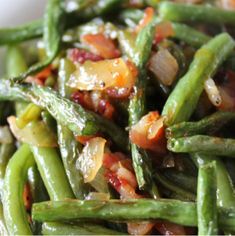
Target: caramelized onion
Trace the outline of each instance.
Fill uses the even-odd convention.
[[[83,175],[85,183],[92,182],[90,181],[94,180],[98,172],[102,165],[103,161],[104,150],[105,146],[106,140],[100,137],[95,137],[97,138],[90,139],[86,144],[83,150],[76,163],[76,167],[80,170]]]
[[[220,106],[222,101],[220,93],[213,79],[211,78],[210,78],[206,80],[204,84],[204,88],[207,94],[209,99],[213,105],[218,107],[219,106]]]
[[[106,193],[91,192],[86,196],[86,200],[95,200],[108,201],[110,199],[110,195],[107,193]]]
[[[0,128],[0,143],[7,144],[11,143],[13,142],[13,138],[9,128],[8,126],[3,126],[1,127]]]
[[[86,61],[83,65],[79,66],[75,72],[71,76],[68,82],[68,86],[74,88],[81,90],[104,90],[108,88],[113,88],[118,89],[125,88],[129,90],[134,86],[135,82],[135,77],[132,72],[132,69],[128,65],[122,58],[117,58],[119,59],[105,60],[97,62]]]
[[[88,46],[90,48],[91,52],[100,56],[104,58],[105,59],[109,59],[116,58],[120,56],[120,52],[116,47],[116,46],[113,41],[113,40],[107,37],[103,34],[102,33],[98,33],[96,34],[86,34],[81,37],[81,42]]]
[[[154,225],[153,223],[146,222],[142,222],[140,223],[128,223],[128,233],[132,235],[146,235],[150,234],[150,232],[152,229]]]
[[[179,68],[178,64],[176,60],[170,53],[167,49],[160,49],[157,53],[153,54],[149,62],[149,68],[160,81],[163,84],[167,86],[173,85],[172,84],[176,78]]]
[[[139,122],[133,126],[132,126],[130,130],[129,135],[131,142],[136,144],[137,145],[142,148],[151,150],[155,152],[162,153],[164,153],[166,149],[165,144],[164,126],[163,123],[164,119],[163,118],[159,116],[158,112],[149,112],[147,115],[143,116]]]
[[[16,124],[16,117],[12,116],[9,116],[7,120],[10,126],[11,131],[18,141],[19,141],[40,147],[54,147],[58,146],[56,136],[50,129],[43,121],[33,121],[27,124],[24,128],[20,129],[18,127]]]

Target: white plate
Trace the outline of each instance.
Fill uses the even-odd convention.
[[[0,0],[0,27],[14,26],[27,22],[29,22],[34,19],[38,19],[38,18],[42,17],[45,6],[46,0]],[[3,48],[0,48],[0,74],[2,73],[4,65]]]

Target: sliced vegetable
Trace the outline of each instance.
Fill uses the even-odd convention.
[[[37,106],[32,103],[30,103],[21,114],[17,117],[16,121],[18,128],[22,129],[23,128],[29,123],[32,121],[36,120],[40,117],[42,109],[41,108]]]
[[[165,149],[164,144],[165,144],[164,133],[164,118],[160,116],[158,112],[149,112],[147,115],[143,116],[139,122],[131,127],[129,134],[130,139],[132,143],[134,143],[140,147],[154,151],[162,153]]]
[[[151,56],[149,63],[149,68],[160,81],[163,84],[167,86],[173,85],[172,84],[176,78],[177,74],[179,70],[179,66],[176,60],[172,55],[167,49],[160,49],[159,51]]]
[[[0,128],[0,143],[5,144],[9,144],[13,142],[13,138],[12,135],[8,126],[3,126],[1,127]]]
[[[26,143],[36,146],[41,147],[58,147],[56,135],[53,132],[43,121],[33,121],[31,122],[23,128],[22,129],[18,128],[16,120],[17,119],[13,116],[12,116],[8,118],[8,122],[10,126],[10,128],[15,137],[20,141]]]
[[[96,176],[98,172],[102,165],[104,152],[104,149],[106,141],[105,139],[98,137],[92,139],[88,141],[83,150],[76,163],[77,168],[82,172],[84,178],[84,182],[87,183],[93,181]]]
[[[119,59],[105,60],[97,62],[86,61],[83,65],[79,66],[76,71],[71,76],[67,84],[72,88],[76,88],[80,90],[104,90],[108,88],[120,89],[129,91],[134,85],[135,81],[135,77],[132,72],[128,65],[122,58],[117,58]]]
[[[116,58],[120,57],[120,52],[115,45],[112,39],[108,38],[108,37],[101,33],[97,33],[99,34],[89,34],[83,35],[81,38],[81,42],[90,47],[91,52],[100,56],[105,59],[109,59]]]
[[[222,98],[221,97],[218,89],[213,79],[211,78],[210,78],[205,81],[204,88],[208,96],[208,97],[213,105],[218,107],[220,106],[222,102]]]

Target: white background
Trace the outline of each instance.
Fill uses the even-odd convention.
[[[47,0],[0,0],[0,27],[13,26],[14,26],[42,17],[45,5],[45,4]],[[4,64],[3,54],[3,50],[4,49],[0,48],[0,75]]]
[[[45,4],[47,0],[0,0],[0,27],[6,26],[8,25],[12,26],[38,18],[42,16]]]

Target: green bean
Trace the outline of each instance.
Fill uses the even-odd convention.
[[[177,194],[178,195],[183,196],[180,198],[186,200],[191,201],[195,201],[196,197],[194,194],[184,189],[179,187],[167,179],[162,175],[158,173],[155,173],[154,175],[157,181],[163,186],[173,192]]]
[[[76,104],[67,99],[63,98],[56,92],[49,88],[45,88],[37,86],[19,85],[12,83],[8,81],[3,81],[0,85],[0,100],[18,100],[29,101],[43,108],[48,110],[53,117],[61,124],[68,127],[76,135],[88,135],[95,134],[98,130],[107,134],[111,137],[114,141],[122,150],[126,150],[128,145],[127,135],[123,130],[111,121],[100,116],[92,112],[86,111],[83,107],[78,104]],[[115,133],[117,135],[112,135]]]
[[[61,44],[62,36],[64,32],[65,24],[65,22],[64,1],[56,0],[53,0],[49,1],[46,8],[46,12],[44,18],[43,36],[46,53],[48,58],[54,58],[57,54],[59,50]]]
[[[30,188],[30,192],[32,199],[31,199],[33,203],[45,201],[49,200],[49,196],[48,195],[45,187],[42,180],[39,172],[37,168],[36,163],[35,165],[28,169],[28,179],[27,183],[28,183]],[[32,232],[37,235],[41,234],[42,225],[40,222],[34,221],[32,219],[31,226]]]
[[[34,164],[34,160],[28,145],[24,144],[24,145],[20,147],[10,160],[8,165],[6,171],[4,182],[3,203],[4,215],[8,231],[10,235],[27,235],[32,234],[28,221],[26,211],[24,207],[23,199],[22,194],[23,196],[23,189],[25,181],[27,177],[27,172],[29,168]]]
[[[225,207],[228,208],[232,206],[235,206],[235,193],[234,193],[232,181],[229,175],[223,162],[218,158],[208,155],[196,153],[197,154],[191,154],[191,156],[194,161],[196,165],[201,166],[199,165],[204,165],[213,161],[216,163],[216,167],[217,191],[217,205],[221,207]]]
[[[211,38],[205,34],[202,33],[184,24],[176,23],[171,23],[173,30],[174,34],[171,37],[182,41],[194,47],[200,47],[204,44],[208,42]]]
[[[13,28],[6,28],[0,29],[0,45],[8,44],[17,43],[27,40],[33,39],[41,36],[43,32],[42,24],[43,24],[42,20],[38,20],[31,22],[24,25]]]
[[[41,177],[37,167],[36,165],[35,165],[30,168],[29,167],[28,174],[28,181],[30,188],[31,191],[30,191],[32,195],[32,199],[34,203],[44,201],[49,199],[49,197],[47,193],[46,189],[44,185]]]
[[[159,4],[158,12],[159,11],[160,18],[166,20],[170,20],[178,22],[194,22],[198,23],[198,22],[214,24],[227,24],[234,25],[235,23],[235,11],[232,11],[224,10],[220,8],[208,6],[188,4],[182,4],[167,2],[163,2]]]
[[[135,87],[135,92],[130,100],[129,109],[129,125],[131,126],[137,123],[144,114],[145,112],[145,103],[146,77],[146,73],[145,66],[151,51],[152,42],[154,37],[155,29],[153,22],[152,22],[141,31],[138,35],[136,41],[135,50],[135,54],[132,59],[139,71],[139,73]],[[151,164],[149,159],[146,153],[139,148],[135,144],[131,144],[132,161],[136,176],[139,188],[141,189],[151,187],[153,190],[153,182],[151,174],[152,170]],[[159,196],[158,190],[154,187],[155,193],[153,193],[155,198]]]
[[[20,74],[25,72],[27,69],[27,65],[22,51],[20,48],[20,47],[13,45],[9,46],[8,46],[7,50],[6,61],[6,72],[8,77],[14,77]],[[24,102],[20,101],[16,101],[14,105],[17,116],[21,114],[28,104]]]
[[[212,162],[206,165],[201,165],[199,168],[198,180],[197,197],[197,205],[198,225],[198,235],[217,235],[218,233],[218,227],[216,197],[216,177],[215,162]]]
[[[43,228],[42,231],[43,235],[121,235],[122,233],[109,229],[106,228],[99,225],[89,224],[82,224],[76,225],[61,223],[55,222],[51,222],[53,223],[48,222],[43,224]]]
[[[174,152],[181,153],[192,153],[199,152],[207,154],[216,155],[220,156],[235,157],[235,139],[222,138],[203,135],[196,135],[194,136],[178,138],[174,139],[174,138],[168,140],[168,142],[167,146],[169,150]]]
[[[8,235],[7,229],[4,217],[3,210],[3,204],[2,206],[3,195],[4,179],[5,175],[6,167],[9,161],[10,157],[11,157],[15,150],[15,145],[12,143],[8,143],[10,144],[1,144],[0,149],[0,194],[1,198],[0,207],[0,234],[3,235]]]
[[[35,160],[37,164],[39,171],[47,190],[51,200],[61,200],[67,198],[73,198],[74,196],[69,185],[66,174],[65,175],[64,169],[59,156],[54,148],[40,148],[33,146],[32,145],[31,149],[34,155]]]
[[[59,124],[57,125],[58,135],[58,142],[60,147],[60,151],[65,170],[72,189],[75,196],[79,199],[83,199],[87,191],[86,190],[82,174],[80,173],[75,164],[80,152],[82,147],[80,145],[75,139],[73,133],[66,127]],[[70,89],[65,85],[70,75],[74,70],[74,66],[69,60],[63,59],[60,63],[59,76],[58,81],[58,85],[60,93],[63,97],[69,97],[70,93]]]
[[[6,225],[4,217],[3,208],[2,202],[1,204],[0,202],[0,234],[3,235],[9,235]]]
[[[2,195],[2,192],[4,183],[4,179],[5,175],[6,167],[9,161],[15,150],[15,145],[12,143],[8,143],[10,144],[1,144],[0,149],[0,195]]]
[[[197,182],[196,178],[181,171],[178,171],[173,169],[165,168],[167,169],[162,172],[161,172],[164,176],[166,178],[173,182],[175,184],[191,192],[196,193],[197,186]]]
[[[141,199],[137,200],[131,199],[133,200],[116,200],[102,201],[92,200],[86,201],[72,200],[52,202],[46,202],[34,204],[32,214],[33,219],[40,221],[57,221],[85,219],[85,220],[92,219],[99,219],[113,221],[117,220],[120,221],[137,220],[139,221],[146,220],[165,219],[180,224],[188,225],[190,226],[195,224],[196,214],[196,207],[194,203],[184,202],[176,200],[165,200]],[[184,214],[180,214],[184,208]],[[65,208],[67,212],[63,212]]]
[[[162,219],[182,225],[189,226],[197,226],[197,215],[196,204],[191,202],[185,202],[177,200],[163,199],[159,200],[147,199],[134,199],[130,200],[111,200],[107,201],[89,200],[84,201],[74,200],[38,203],[33,205],[32,215],[33,219],[40,221],[74,221],[83,219],[88,220],[95,220],[99,219],[113,221],[137,221]],[[235,229],[235,209],[233,208],[225,209],[227,208],[219,208],[218,211],[220,228],[225,229]]]
[[[40,62],[31,66],[27,71],[13,78],[11,78],[11,80],[19,82],[23,81],[26,77],[32,74],[34,74],[41,70],[50,64],[54,59],[57,55],[59,51],[62,39],[63,34],[65,29],[65,12],[63,4],[65,2],[58,0],[50,0],[47,5],[46,12],[43,23],[43,30],[44,42],[46,50],[47,57],[44,62]]]
[[[198,50],[190,67],[188,72],[181,78],[167,100],[162,112],[162,116],[166,116],[166,125],[169,126],[189,119],[195,109],[199,99],[204,87],[204,81],[209,78],[215,73],[217,69],[226,58],[232,51],[235,45],[234,41],[228,34],[224,33],[217,36],[211,40],[206,44]]]
[[[27,69],[27,67],[22,50],[17,46],[11,45],[12,46],[8,46],[7,50],[6,61],[6,68],[7,76],[12,77],[16,76],[21,73],[25,72]]]
[[[169,138],[175,138],[187,136],[191,136],[199,134],[204,134],[213,133],[217,131],[221,128],[226,124],[233,120],[235,120],[235,113],[233,112],[228,112],[218,111],[211,115],[206,117],[199,121],[195,122],[184,122],[176,124],[167,128],[166,131],[166,136]]]

